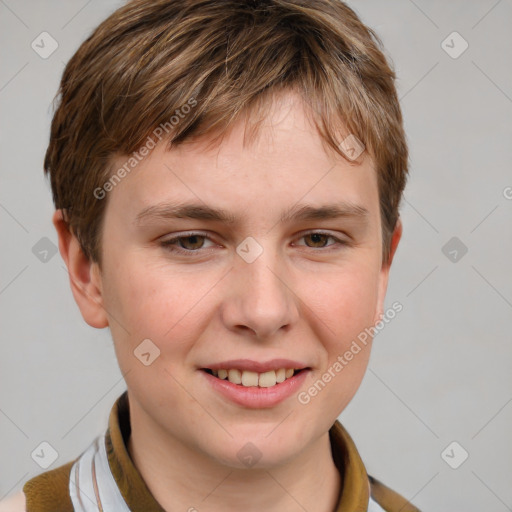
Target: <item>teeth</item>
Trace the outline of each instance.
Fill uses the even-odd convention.
[[[250,371],[243,371],[242,374],[242,380],[241,382],[243,386],[249,387],[254,386],[258,386],[258,373]]]
[[[295,369],[290,369],[280,368],[282,369],[268,371],[263,373],[259,373],[251,371],[241,371],[237,369],[220,369],[217,371],[213,371],[214,375],[223,380],[227,380],[232,383],[242,385],[246,387],[258,387],[256,386],[267,388],[283,382],[287,379],[293,376]]]
[[[260,374],[259,379],[259,386],[262,387],[270,387],[275,385],[277,381],[276,372],[274,371],[270,371]]]
[[[242,384],[242,374],[239,370],[235,369],[231,369],[227,372],[228,380],[231,382],[237,384]]]

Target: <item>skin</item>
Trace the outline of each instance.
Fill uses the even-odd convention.
[[[26,508],[26,501],[24,493],[20,491],[1,501],[0,502],[0,512],[25,512]]]
[[[251,409],[234,404],[213,391],[199,368],[235,357],[265,361],[280,357],[299,360],[312,369],[300,392],[312,385],[349,347],[358,334],[378,321],[383,305],[392,258],[383,265],[381,224],[376,173],[367,152],[356,166],[326,148],[298,97],[289,91],[277,97],[256,139],[244,145],[244,122],[237,122],[218,146],[207,146],[207,138],[166,151],[161,144],[109,193],[102,235],[102,267],[86,258],[57,210],[53,219],[59,235],[60,251],[68,267],[73,294],[86,322],[97,328],[110,327],[118,360],[128,387],[132,433],[127,449],[155,498],[167,510],[204,510],[287,511],[310,510],[330,512],[336,508],[341,479],[332,459],[328,431],[357,391],[369,361],[371,341],[307,406],[298,402],[296,394],[272,408]],[[142,210],[153,205],[188,201],[223,209],[240,218],[232,225],[213,220],[136,218]],[[280,215],[298,202],[315,206],[343,202],[365,208],[367,216],[280,222]],[[263,254],[249,264],[235,252],[238,245],[250,235],[263,247]],[[147,337],[160,349],[160,356],[146,367],[132,353]],[[242,464],[236,453],[249,441],[263,454],[257,464],[249,469]],[[208,238],[181,238],[181,245],[163,246],[162,241],[191,231],[207,232]],[[392,257],[402,234],[400,221],[392,235]],[[327,231],[327,235],[310,238],[304,231]],[[170,247],[181,247],[183,254],[171,252]]]

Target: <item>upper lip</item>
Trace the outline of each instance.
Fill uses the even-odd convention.
[[[273,370],[277,370],[282,368],[289,369],[300,369],[309,368],[306,364],[288,359],[275,359],[265,362],[261,362],[248,359],[236,359],[215,363],[203,368],[213,370],[226,369],[236,369],[244,371],[250,371],[258,373],[262,373]]]

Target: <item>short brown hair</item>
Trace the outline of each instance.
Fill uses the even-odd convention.
[[[252,114],[278,90],[292,89],[299,92],[311,109],[316,127],[325,142],[345,158],[338,136],[343,125],[365,145],[374,162],[378,177],[383,236],[383,260],[388,261],[391,236],[399,215],[398,210],[407,175],[408,153],[400,108],[394,84],[395,75],[382,52],[380,40],[347,5],[337,0],[134,0],[116,11],[98,26],[73,56],[64,70],[59,91],[59,104],[52,121],[50,142],[45,157],[45,172],[50,175],[55,207],[64,210],[66,220],[88,258],[100,262],[100,236],[106,202],[93,193],[112,176],[112,161],[115,156],[132,154],[153,136],[158,127],[174,126],[164,134],[169,147],[207,134],[224,133],[240,115]],[[175,124],[169,122],[188,103],[194,93],[195,106]]]

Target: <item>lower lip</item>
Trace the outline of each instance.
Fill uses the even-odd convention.
[[[236,404],[244,407],[258,409],[269,408],[275,406],[299,390],[310,370],[305,369],[283,382],[267,388],[261,387],[247,387],[232,383],[227,380],[220,379],[202,370],[199,370],[207,379],[213,389]]]

